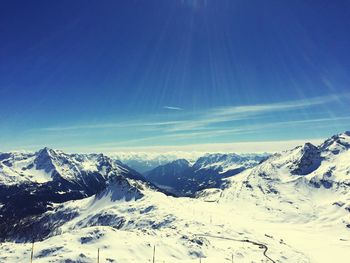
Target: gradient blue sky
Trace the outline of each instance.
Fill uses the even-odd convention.
[[[287,1],[273,0],[196,0],[65,1],[20,1],[1,1],[0,16],[0,151],[16,149],[36,149],[46,146],[72,151],[111,151],[126,147],[177,146],[231,143],[240,142],[301,140],[322,138],[350,129],[350,1],[294,0]]]

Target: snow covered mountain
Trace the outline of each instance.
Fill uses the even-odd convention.
[[[60,151],[47,148],[45,148],[35,153],[6,153],[0,154],[0,229],[10,221],[12,222],[27,216],[32,215],[39,214],[51,209],[53,203],[59,203],[71,200],[84,198],[95,194],[103,190],[112,182],[116,180],[125,180],[125,178],[130,178],[140,180],[145,180],[141,175],[125,166],[121,162],[117,163],[108,157],[101,154],[67,154]]]
[[[345,228],[350,228],[350,131],[334,136],[318,146],[306,143],[291,150],[275,154],[261,164],[234,177],[228,178],[222,190],[205,190],[198,194],[198,197],[211,201],[232,203],[256,210],[261,209],[269,212],[277,220],[303,220],[307,222],[314,220],[326,220],[330,218]]]
[[[205,170],[214,170],[223,175],[226,176],[225,174],[228,173],[232,174],[255,166],[261,162],[267,159],[270,155],[266,153],[262,154],[241,154],[239,155],[234,153],[224,154],[216,153],[218,154],[206,154],[205,156],[201,157],[195,162],[193,166],[196,171]]]
[[[0,240],[8,239],[11,240],[22,241],[41,240],[49,236],[59,233],[59,227],[64,224],[71,221],[79,215],[80,206],[86,203],[87,198],[82,200],[70,201],[62,204],[58,203],[52,204],[51,208],[45,213],[32,215],[24,217],[16,221],[15,225],[9,224],[1,225],[1,232],[2,234]],[[113,203],[122,200],[126,202],[133,200],[137,200],[144,196],[141,190],[147,188],[151,191],[152,188],[144,182],[120,177],[114,177],[106,188],[90,198],[91,202],[89,204],[95,208],[88,213],[92,214],[97,213],[99,204],[103,207],[109,202]],[[93,225],[107,224],[112,226],[112,221],[119,222],[119,219],[111,216],[104,217],[103,215],[97,214],[94,218],[89,220],[86,224]],[[66,206],[71,203],[74,204],[79,204],[78,207]]]
[[[233,153],[229,154],[218,154],[207,154],[201,157],[191,164],[190,162],[184,159],[179,159],[167,164],[158,167],[146,173],[145,176],[148,180],[159,187],[179,196],[192,196],[199,190],[211,187],[219,187],[223,178],[237,174],[244,170],[255,166],[268,158],[269,154],[252,154],[238,155]]]
[[[96,262],[98,249],[100,249],[100,262],[117,262],[121,263],[151,261],[155,245],[155,262],[171,262],[186,263],[202,261],[207,263],[226,262],[255,262],[319,263],[334,262],[347,263],[350,256],[350,131],[334,136],[317,146],[308,143],[290,150],[274,154],[266,160],[233,176],[225,178],[220,188],[205,189],[197,193],[197,198],[177,198],[165,195],[141,180],[136,180],[121,176],[114,177],[122,180],[112,180],[101,192],[86,198],[52,205],[49,211],[24,218],[14,224],[6,226],[7,241],[1,244],[0,262],[20,262],[29,258],[31,245],[24,242],[35,238],[34,255],[34,262],[44,263],[51,262]],[[218,167],[217,163],[225,163],[226,158],[216,157],[201,161],[198,167],[217,167],[221,173],[225,173],[226,169]],[[184,170],[195,166],[184,160],[180,160],[167,167],[175,172],[180,166]]]
[[[187,160],[183,159],[179,159],[172,162],[159,166],[152,170],[146,173],[145,174],[146,179],[158,186],[158,187],[166,190],[178,196],[185,196],[187,192],[188,195],[192,194],[188,190],[190,182],[193,180],[193,176],[192,172],[191,165]],[[194,182],[195,186],[189,188],[197,188],[198,184],[197,182]]]
[[[46,183],[56,181],[65,181],[80,186],[89,190],[92,184],[101,181],[106,181],[112,174],[122,174],[132,176],[130,172],[121,162],[117,163],[108,157],[102,154],[67,154],[61,151],[44,148],[35,153],[4,153],[0,154],[0,185],[10,185],[26,183]],[[136,176],[141,176],[134,171],[132,172]],[[89,182],[89,180],[95,180],[95,182]]]

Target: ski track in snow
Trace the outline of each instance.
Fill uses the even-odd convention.
[[[259,247],[260,248],[264,249],[263,253],[266,258],[273,263],[277,263],[267,255],[268,247],[266,244],[261,243],[247,239],[235,239],[221,236],[217,236],[201,234],[196,234],[195,236],[203,237],[216,238],[220,239],[229,240],[237,242],[243,242],[250,243]]]

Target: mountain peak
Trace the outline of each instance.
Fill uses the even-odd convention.
[[[318,168],[321,162],[321,152],[319,148],[311,143],[307,142],[290,150],[284,151],[285,152],[275,154],[273,161],[280,167],[284,166],[288,168],[292,175],[305,175],[309,174]]]
[[[300,149],[303,155],[308,155],[315,152],[319,152],[319,151],[318,147],[309,142],[307,142],[303,144]]]
[[[332,154],[337,154],[345,150],[346,150],[350,149],[350,131],[344,131],[346,132],[336,135],[335,135],[325,141],[320,147],[321,150],[324,151],[328,151],[334,153]]]
[[[55,153],[57,152],[53,149],[48,147],[45,147],[41,149],[36,153],[39,155],[49,155],[49,156],[57,154]]]
[[[169,164],[172,164],[182,166],[189,166],[189,164],[190,164],[188,160],[184,159],[180,159],[173,161]]]
[[[350,129],[349,131],[345,131],[343,134],[343,135],[348,136],[350,137]]]
[[[40,170],[45,170],[45,172],[49,173],[56,168],[54,164],[53,159],[57,155],[56,151],[50,148],[46,147],[43,148],[36,153],[36,157],[34,161],[35,165],[36,163],[36,168]]]

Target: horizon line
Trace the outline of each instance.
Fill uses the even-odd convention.
[[[7,151],[0,151],[1,152],[34,152],[46,147],[57,150],[69,153],[102,153],[107,155],[116,154],[126,154],[124,153],[133,154],[161,154],[181,152],[186,153],[254,153],[275,153],[295,148],[308,142],[317,145],[321,144],[326,138],[309,138],[305,139],[277,140],[256,141],[234,142],[226,143],[222,142],[218,143],[191,144],[181,145],[171,145],[149,146],[141,146],[115,147],[111,146],[109,147],[105,145],[101,146],[95,145],[97,146],[69,147],[61,147],[37,145],[32,145],[24,149],[15,149]]]

